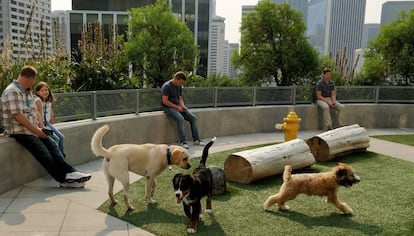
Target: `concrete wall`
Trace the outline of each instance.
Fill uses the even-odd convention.
[[[66,137],[65,142],[65,150],[68,162],[75,166],[84,163],[97,159],[90,150],[90,140],[95,130],[103,124],[110,124],[110,129],[103,141],[103,145],[107,147],[121,143],[177,143],[176,129],[174,123],[161,112],[151,112],[138,115],[128,115],[81,121],[61,123],[56,125]],[[283,123],[283,119],[290,111],[294,111],[302,120],[300,124],[302,130],[316,130],[321,129],[321,116],[316,105],[287,105],[285,106],[268,106],[195,109],[191,110],[197,115],[199,131],[202,138],[238,135],[243,134],[277,132],[273,126],[277,123]],[[366,128],[414,128],[414,104],[346,104],[344,119],[347,124],[358,124]],[[47,174],[30,154],[12,138],[0,137],[0,193],[17,187]],[[191,139],[189,125],[186,130],[187,138]]]

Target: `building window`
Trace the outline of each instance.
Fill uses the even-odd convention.
[[[98,14],[87,14],[87,23],[93,23],[98,22]]]

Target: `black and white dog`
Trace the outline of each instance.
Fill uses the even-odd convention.
[[[177,203],[183,203],[184,211],[189,220],[187,227],[187,233],[195,233],[197,230],[197,225],[199,221],[201,212],[201,198],[207,196],[206,203],[206,213],[211,213],[211,206],[212,188],[213,184],[211,171],[206,167],[206,162],[208,155],[208,150],[213,144],[216,139],[215,137],[204,147],[202,157],[200,161],[199,167],[195,168],[191,174],[184,175],[179,173],[173,177],[173,185],[175,192]]]

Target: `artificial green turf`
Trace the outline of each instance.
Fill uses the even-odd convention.
[[[324,198],[313,196],[299,195],[296,199],[288,202],[291,211],[278,211],[275,206],[273,212],[265,212],[262,206],[267,197],[278,191],[282,181],[280,175],[271,177],[249,184],[227,183],[227,192],[220,196],[214,196],[212,201],[213,213],[209,215],[205,214],[199,226],[197,235],[326,235],[412,235],[414,228],[414,163],[401,160],[369,152],[358,153],[335,159],[329,162],[315,164],[310,171],[316,172],[327,171],[338,162],[351,164],[361,178],[360,183],[350,188],[341,187],[339,193],[340,199],[348,204],[355,211],[352,216],[343,215],[340,211],[330,204],[326,203]],[[158,203],[154,205],[147,205],[144,194],[144,182],[140,180],[130,186],[130,200],[137,209],[132,212],[127,212],[120,192],[116,196],[120,204],[111,207],[109,202],[105,203],[98,209],[144,229],[157,235],[186,235],[186,227],[187,219],[180,205],[176,204],[171,179],[177,173],[189,173],[175,166],[171,171],[167,170],[157,177],[157,188],[155,196]],[[228,155],[242,149],[238,149],[209,155],[207,164],[223,167],[224,162]],[[196,166],[198,160],[193,158],[192,163]],[[201,205],[205,207],[204,198]]]
[[[414,134],[409,134],[403,135],[399,134],[401,135],[383,135],[373,136],[371,137],[376,138],[384,140],[398,143],[407,145],[414,146]]]

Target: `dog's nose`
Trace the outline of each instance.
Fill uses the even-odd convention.
[[[175,194],[176,198],[180,198],[180,194],[178,193]]]
[[[188,164],[187,169],[190,169],[191,168],[191,164]]]

